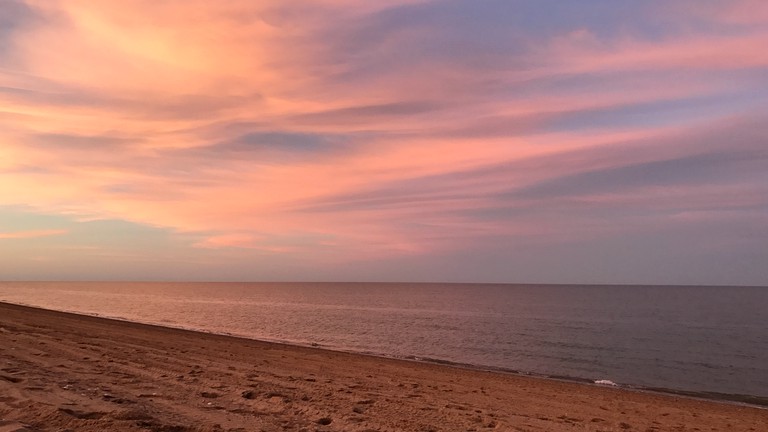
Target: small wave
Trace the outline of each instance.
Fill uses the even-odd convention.
[[[602,379],[598,380],[596,380],[595,379],[594,384],[610,386],[618,386],[616,383],[610,380]]]

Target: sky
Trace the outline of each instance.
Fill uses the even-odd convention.
[[[206,1],[202,0],[0,0],[0,280],[392,281],[555,283],[768,285],[768,2],[761,0],[443,0]]]

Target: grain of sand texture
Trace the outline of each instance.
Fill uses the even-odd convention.
[[[49,431],[389,431],[768,431],[768,410],[758,408],[558,381],[336,352],[255,341],[62,313],[0,303],[0,432]]]

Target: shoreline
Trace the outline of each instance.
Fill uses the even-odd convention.
[[[35,431],[70,429],[79,431],[114,430],[199,431],[280,430],[440,430],[570,430],[577,426],[582,430],[694,430],[763,430],[768,423],[768,410],[756,406],[599,385],[430,362],[376,356],[258,340],[11,304],[0,302],[0,344],[3,354],[0,370],[0,431],[7,432],[6,421],[29,425]]]
[[[469,370],[506,374],[529,378],[570,382],[601,387],[613,388],[628,391],[677,396],[722,403],[749,406],[768,410],[768,396],[693,390],[637,385],[622,383],[602,384],[598,383],[599,379],[595,378],[560,375],[551,375],[492,366],[457,362],[449,360],[416,356],[412,355],[400,356],[388,355],[384,353],[367,352],[339,349],[314,343],[300,343],[291,341],[262,339],[225,332],[208,331],[203,329],[179,326],[165,325],[157,323],[137,321],[119,317],[102,315],[95,313],[86,313],[49,309],[27,304],[7,302],[0,300],[0,305],[8,305],[78,316],[94,318],[123,323],[138,324],[157,328],[178,330],[195,333],[206,334],[291,347],[307,348],[379,358],[432,364]]]

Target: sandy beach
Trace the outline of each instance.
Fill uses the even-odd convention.
[[[310,347],[298,347],[63,313],[0,303],[0,432],[41,431],[479,431],[768,431],[768,409],[598,386],[336,352]]]

